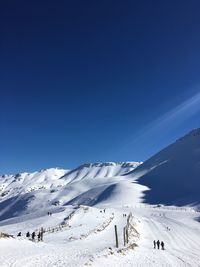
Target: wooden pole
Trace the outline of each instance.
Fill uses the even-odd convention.
[[[126,227],[126,237],[127,241],[126,239],[127,243],[127,245],[129,241],[128,238],[128,227]]]
[[[118,248],[118,237],[117,230],[117,226],[115,224],[115,232],[116,244],[116,248]]]
[[[126,227],[124,227],[123,230],[124,244],[125,247],[126,245]]]

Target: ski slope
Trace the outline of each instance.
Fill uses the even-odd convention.
[[[70,227],[58,232],[44,234],[44,242],[32,242],[23,237],[15,239],[0,240],[0,256],[1,266],[176,266],[200,266],[200,254],[199,250],[200,244],[200,225],[194,218],[200,216],[200,214],[189,208],[176,210],[174,207],[165,207],[157,208],[149,205],[139,204],[133,207],[117,209],[106,209],[105,213],[99,209],[82,206],[76,209],[75,215],[69,221]],[[139,237],[130,240],[130,243],[137,243],[137,248],[124,250],[122,230],[126,223],[126,219],[122,214],[131,212],[134,214],[135,226],[139,233]],[[34,224],[38,226],[43,225],[44,221],[51,226],[56,225],[63,220],[65,216],[73,211],[74,207],[70,207],[59,213],[54,214],[48,218],[39,219],[35,219]],[[9,230],[14,234],[23,228],[23,232],[31,229],[27,219],[24,222],[1,226],[1,230]],[[153,239],[165,241],[165,250],[153,250]],[[114,225],[117,225],[119,236],[119,249],[115,249]],[[170,231],[166,230],[169,226]],[[106,226],[105,229],[102,225]]]

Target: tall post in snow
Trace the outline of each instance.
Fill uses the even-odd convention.
[[[126,245],[126,227],[124,227],[123,230],[124,244],[125,247]]]
[[[128,232],[128,227],[126,227],[126,239],[127,245],[129,241]]]
[[[117,226],[115,224],[115,234],[116,244],[116,248],[118,248],[118,239]]]

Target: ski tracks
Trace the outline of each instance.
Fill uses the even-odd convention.
[[[141,220],[143,221],[145,231],[143,235],[143,242],[141,242],[141,247],[137,250],[141,251],[142,256],[144,259],[142,264],[145,264],[146,259],[144,255],[147,254],[147,255],[151,254],[152,261],[152,265],[149,260],[149,266],[170,266],[172,267],[177,266],[200,267],[200,253],[199,249],[200,245],[200,236],[196,235],[187,225],[177,220],[166,217],[154,216],[149,217],[144,216]],[[153,249],[153,240],[159,240],[165,242],[165,251]],[[170,227],[170,231],[166,230],[166,226]],[[138,262],[135,266],[140,266]],[[162,259],[162,263],[160,263],[160,258]],[[163,252],[162,256],[159,255]]]

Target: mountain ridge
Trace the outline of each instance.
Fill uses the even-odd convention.
[[[140,164],[136,162],[110,163],[95,163],[82,165],[72,170],[68,170],[56,168],[52,168],[41,170],[37,172],[29,173],[24,172],[20,174],[0,176],[0,220],[9,218],[15,216],[19,216],[25,213],[33,212],[39,209],[45,209],[43,210],[51,209],[57,206],[67,205],[68,203],[75,204],[75,202],[91,205],[97,204],[105,200],[103,196],[104,192],[108,192],[108,188],[112,187],[114,184],[118,183],[122,180],[121,176],[130,171]]]
[[[187,134],[154,155],[134,170],[126,175],[134,178],[144,185],[150,188],[150,190],[146,192],[144,201],[151,204],[160,203],[171,205],[173,204],[180,205],[200,204],[200,196],[199,198],[200,187],[200,129],[198,128],[191,131]]]
[[[72,170],[67,170],[59,168],[50,168],[31,173],[24,172],[13,175],[4,175],[0,176],[0,220],[2,220],[27,213],[34,212],[38,209],[48,210],[57,207],[62,207],[68,205],[108,206],[112,204],[118,206],[125,206],[143,202],[151,204],[180,205],[200,205],[200,181],[199,177],[200,171],[200,129],[195,129],[154,155],[149,159],[143,163],[139,162],[117,162],[89,163],[83,164]]]

